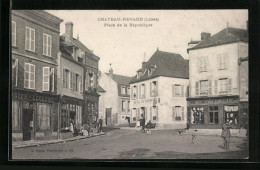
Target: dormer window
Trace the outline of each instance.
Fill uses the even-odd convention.
[[[138,79],[142,76],[142,72],[140,71],[137,72],[137,77]]]
[[[151,68],[149,68],[148,71],[148,76],[152,75],[152,73],[153,69]]]

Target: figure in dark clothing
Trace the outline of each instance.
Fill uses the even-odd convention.
[[[231,126],[229,122],[230,121],[226,121],[225,125],[224,123],[222,127],[222,132],[221,137],[223,138],[224,142],[224,149],[229,149],[230,140],[231,134],[230,132]]]
[[[142,132],[145,132],[145,120],[143,116],[143,113],[141,116],[140,123],[141,127],[142,125]]]
[[[130,117],[126,116],[125,119],[126,120],[127,119],[129,126],[130,128]]]
[[[99,120],[99,132],[103,132],[102,131],[103,120],[102,115]]]

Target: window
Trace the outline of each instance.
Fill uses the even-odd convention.
[[[130,87],[127,87],[127,95],[130,95]]]
[[[66,69],[63,69],[63,87],[65,88],[69,88],[70,82],[70,71]]]
[[[124,86],[121,86],[121,94],[126,94],[126,90]]]
[[[140,94],[140,98],[145,98],[145,84],[141,84]]]
[[[194,124],[204,124],[205,120],[204,122],[204,111],[205,111],[204,107],[191,107],[191,123]]]
[[[204,72],[207,71],[207,67],[208,61],[207,57],[202,57],[200,58],[199,59],[199,70],[200,72]]]
[[[47,56],[50,56],[51,58],[52,43],[52,37],[51,36],[47,34],[43,34],[43,54]]]
[[[184,107],[179,106],[175,106],[174,108],[173,106],[173,120],[176,121],[183,121],[184,119]]]
[[[158,116],[158,107],[156,106],[152,106],[154,107],[150,107],[150,112],[151,116],[150,117],[151,121],[156,121]]]
[[[210,106],[209,109],[209,119],[210,117],[209,123],[211,123],[218,124],[219,120],[218,119],[218,106]]]
[[[239,122],[238,123],[239,119],[238,110],[238,106],[224,106],[225,118],[225,120],[230,122],[230,124],[237,125]]]
[[[94,77],[95,77],[94,73],[89,73],[89,79],[90,83],[89,81],[90,87],[92,87],[93,89],[94,85]]]
[[[122,111],[125,112],[126,110],[126,101],[122,101]]]
[[[174,90],[173,94],[175,95],[173,96],[181,96],[181,85],[177,84],[174,84],[173,90]]]
[[[50,104],[42,103],[38,103],[37,106],[37,130],[48,130],[50,129],[51,115],[51,106]]]
[[[16,46],[16,22],[12,21],[12,45],[15,46]]]
[[[136,121],[137,111],[136,107],[135,109],[134,107],[132,110],[132,121]]]
[[[138,98],[137,97],[137,86],[133,86],[132,97],[134,99]]]
[[[148,74],[149,76],[152,75],[152,69],[150,67],[148,70]]]
[[[54,68],[47,67],[43,67],[43,86],[42,84],[43,91],[52,91],[53,93],[54,89]]]
[[[202,80],[204,81],[200,81],[200,95],[208,95],[208,80]]]
[[[151,94],[151,97],[157,96],[158,94],[158,82],[156,81],[152,81],[154,82],[151,82],[150,86],[151,92],[150,90]]]
[[[219,94],[224,94],[228,93],[228,79],[226,78],[222,78],[224,79],[219,79]]]
[[[24,87],[30,89],[35,89],[35,65],[29,63],[25,63],[24,76]]]
[[[14,59],[16,60],[12,59],[12,85],[13,87],[17,86],[18,76],[18,59]]]
[[[127,110],[129,113],[130,111],[130,101],[128,101]]]
[[[28,50],[33,51],[34,53],[35,49],[35,30],[31,28],[27,27],[26,28],[25,43],[25,49]]]
[[[227,56],[223,55],[219,55],[221,56],[218,56],[218,68],[221,69],[226,69],[227,67]]]
[[[22,128],[21,119],[22,121],[21,116],[21,112],[19,106],[19,101],[12,100],[12,130],[21,130]]]

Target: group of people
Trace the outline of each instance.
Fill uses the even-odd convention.
[[[70,119],[70,130],[73,134],[73,136],[76,136],[81,135],[86,136],[90,134],[92,132],[94,131],[91,129],[91,125],[86,123],[84,124],[83,125],[80,129],[76,129],[78,128],[76,127],[74,119]],[[102,115],[97,122],[96,124],[97,132],[99,133],[103,131],[102,126],[103,128],[103,120]]]

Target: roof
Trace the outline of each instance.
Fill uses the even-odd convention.
[[[106,92],[99,84],[97,87],[97,91],[100,92]]]
[[[247,30],[238,28],[227,27],[214,35],[210,37],[206,40],[202,41],[197,45],[193,47],[188,49],[188,51],[191,50],[199,49],[204,48],[221,45],[231,43],[242,41],[244,42],[248,42],[248,34]]]
[[[125,85],[129,85],[131,80],[134,78],[132,77],[125,76],[121,75],[113,74],[113,80],[117,82],[118,84]],[[109,77],[109,73],[104,73],[107,74]]]
[[[61,45],[66,46],[76,46],[80,49],[86,53],[90,56],[97,60],[99,60],[101,59],[97,56],[91,51],[82,43],[77,39],[73,38],[70,38],[70,41],[65,41],[65,35],[62,35],[61,38]]]
[[[150,68],[152,66],[156,65],[156,67],[150,76],[149,74],[148,76],[148,71],[145,71],[143,76],[141,76],[138,80],[137,77],[136,75],[132,80],[131,83],[133,83],[149,79],[159,76],[172,77],[177,78],[181,78],[188,79],[189,77],[189,62],[183,58],[180,54],[165,52],[157,50],[147,62],[146,64],[146,68]]]

